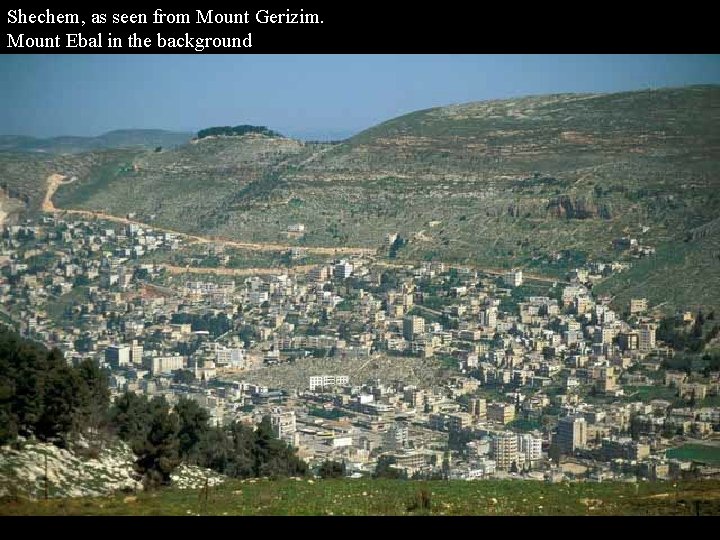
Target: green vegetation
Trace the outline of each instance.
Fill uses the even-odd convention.
[[[171,410],[164,398],[148,399],[127,392],[117,400],[111,412],[112,423],[121,439],[128,442],[138,457],[136,464],[148,487],[169,486],[171,473],[181,462],[210,469],[230,477],[245,478],[263,476],[274,477],[303,476],[307,470],[307,465],[297,457],[293,448],[274,437],[269,417],[264,418],[257,430],[237,422],[225,427],[210,426],[208,413],[193,400],[183,399]]]
[[[695,444],[684,444],[686,445],[666,451],[666,457],[686,461],[697,461],[716,466],[720,464],[720,447],[707,445]]]
[[[678,394],[677,389],[663,386],[626,386],[625,390],[628,400],[635,400],[639,399],[644,402],[648,402],[652,400],[659,399],[668,400],[672,402],[676,399]]]
[[[71,368],[58,350],[50,352],[33,342],[20,339],[17,335],[4,329],[0,329],[0,446],[12,443],[19,437],[33,435],[43,441],[57,442],[61,446],[66,445],[71,434],[99,429],[103,425],[109,400],[109,394],[106,376],[90,360]]]
[[[250,134],[259,134],[271,137],[282,137],[282,135],[263,126],[241,125],[242,126],[231,127],[227,126],[223,127],[214,127],[199,131],[197,135],[197,139],[203,139],[209,137],[216,137],[220,136],[231,137],[238,137]]]
[[[172,409],[164,397],[146,398],[130,393],[122,394],[109,409],[109,393],[106,375],[91,361],[84,362],[77,367],[69,367],[59,350],[49,352],[39,345],[22,339],[10,332],[0,329],[0,445],[13,444],[19,436],[31,437],[66,447],[74,435],[116,436],[128,443],[137,457],[136,467],[148,488],[170,485],[173,470],[183,462],[211,469],[231,477],[243,478],[264,476],[271,477],[304,476],[308,466],[297,457],[294,448],[275,438],[268,416],[257,428],[235,423],[223,428],[210,426],[208,413],[194,401],[182,398]]]
[[[188,515],[247,516],[314,516],[495,515],[697,515],[718,515],[720,511],[720,481],[677,482],[677,488],[670,482],[632,483],[592,483],[550,484],[527,481],[404,481],[375,479],[314,481],[259,481],[229,482],[206,492],[167,489],[130,498],[122,496],[98,499],[71,499],[29,502],[22,500],[7,501],[0,506],[0,515],[71,515],[184,516]]]
[[[80,208],[118,215],[137,213],[137,218],[166,228],[254,242],[330,247],[349,246],[368,247],[401,262],[440,260],[498,270],[522,266],[527,272],[561,279],[576,266],[590,262],[624,262],[633,267],[598,283],[594,290],[614,297],[615,307],[624,308],[632,297],[647,297],[651,305],[667,311],[720,308],[720,274],[717,269],[720,246],[720,161],[718,157],[718,85],[599,95],[558,95],[468,104],[416,112],[384,123],[340,144],[310,144],[277,137],[240,137],[234,135],[266,130],[250,126],[216,128],[200,133],[232,136],[206,137],[170,150],[104,150],[73,156],[0,155],[0,172],[8,189],[35,209],[41,201],[47,176],[53,172],[78,177],[78,182],[60,187],[55,200],[59,208]],[[641,257],[613,249],[611,241],[627,235],[657,250],[655,255]],[[305,236],[288,238],[288,227],[302,222],[306,228]],[[403,241],[389,250],[383,242],[387,233],[397,233]]]
[[[73,306],[89,301],[89,289],[85,286],[81,286],[75,288],[67,294],[55,299],[49,300],[46,306],[46,311],[50,319],[59,323],[66,321],[71,313]]]
[[[319,476],[324,479],[343,478],[346,476],[346,468],[344,462],[329,461],[325,461],[320,467],[318,473]]]
[[[523,419],[517,419],[506,425],[506,429],[522,432],[542,431],[543,426],[541,422],[535,420]]]
[[[335,408],[331,410],[327,410],[318,408],[310,408],[309,415],[318,417],[330,420],[336,420],[343,417],[348,414],[340,410]]]
[[[700,310],[695,317],[694,323],[690,326],[684,325],[673,318],[666,318],[662,320],[658,328],[657,334],[657,338],[678,351],[687,351],[693,353],[701,352],[706,345],[720,334],[720,323],[715,321],[714,311],[707,318]]]
[[[651,306],[661,305],[664,312],[671,314],[679,310],[717,309],[720,304],[720,274],[717,270],[720,260],[718,256],[720,249],[720,229],[711,230],[706,235],[687,241],[679,236],[684,227],[678,222],[674,240],[658,243],[656,256],[634,261],[631,269],[611,277],[594,288],[597,293],[614,295],[613,305],[620,310],[625,309],[629,304],[631,298],[646,297]],[[720,201],[710,198],[707,202],[708,207],[717,208]],[[695,210],[688,208],[684,211],[690,214]]]
[[[200,332],[205,331],[215,338],[223,335],[230,331],[233,327],[232,320],[223,314],[217,315],[209,313],[202,315],[182,313],[177,313],[172,316],[171,324],[190,324],[193,332]]]

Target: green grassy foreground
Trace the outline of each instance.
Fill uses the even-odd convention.
[[[105,498],[38,501],[8,500],[0,501],[0,515],[103,515],[160,516],[209,515],[217,516],[354,515],[366,516],[387,515],[399,516],[406,515],[696,515],[698,500],[700,515],[720,515],[720,481],[639,483],[571,483],[551,484],[529,481],[444,481],[424,482],[381,480],[286,480],[274,482],[259,480],[255,481],[234,481],[208,491],[182,491],[171,489],[134,496],[121,495]]]

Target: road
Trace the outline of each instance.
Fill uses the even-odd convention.
[[[48,177],[46,195],[42,205],[42,211],[49,213],[59,213],[77,216],[89,219],[97,219],[127,225],[131,224],[183,238],[193,243],[200,243],[211,244],[252,251],[271,252],[287,251],[294,248],[298,248],[310,254],[333,256],[342,255],[355,255],[364,256],[376,254],[376,249],[353,247],[331,247],[301,246],[285,244],[265,243],[252,243],[240,242],[216,236],[199,236],[156,226],[151,224],[94,211],[57,209],[52,200],[58,188],[72,182],[64,182],[66,177],[55,174]]]
[[[47,178],[47,192],[41,208],[44,212],[78,216],[88,219],[97,219],[127,225],[131,224],[183,238],[191,243],[210,244],[251,251],[270,252],[283,252],[297,247],[310,254],[332,257],[347,255],[364,256],[377,256],[377,249],[354,247],[339,247],[303,246],[269,243],[247,243],[214,236],[198,236],[100,212],[83,210],[71,210],[57,209],[52,200],[58,188],[69,183],[64,181],[66,177],[56,174]],[[277,274],[278,268],[252,269],[235,269],[185,268],[163,265],[169,271],[176,274],[188,273],[199,274],[212,274],[233,276]],[[493,276],[502,276],[507,270],[463,264],[462,267]],[[569,284],[568,282],[535,274],[524,273],[525,279],[550,284]],[[405,264],[377,263],[388,268],[410,268],[421,265],[421,261],[402,261]],[[295,272],[304,272],[310,267],[296,267]]]
[[[157,265],[165,269],[170,273],[174,275],[192,274],[203,275],[229,276],[236,277],[250,276],[273,275],[283,274],[294,275],[303,274],[308,272],[315,267],[314,265],[293,267],[255,268],[236,269],[230,268],[185,267],[180,267],[161,263]]]

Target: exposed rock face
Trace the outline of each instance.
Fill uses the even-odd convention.
[[[564,195],[550,200],[548,207],[548,211],[552,217],[563,219],[579,219],[579,220],[600,218],[605,219],[611,219],[612,217],[610,210],[606,205],[601,205],[583,198],[574,198]]]
[[[28,441],[21,452],[6,447],[0,450],[0,496],[16,495],[38,498],[45,497],[45,470],[47,458],[48,496],[53,497],[70,497],[101,496],[121,491],[130,491],[143,490],[134,469],[135,456],[125,443],[116,442],[100,450],[96,458],[86,458],[49,444]]]
[[[175,470],[171,477],[174,486],[182,490],[194,490],[201,489],[207,486],[213,488],[227,481],[225,477],[211,470],[186,465],[182,465]]]
[[[21,452],[4,446],[0,451],[0,497],[17,496],[33,498],[44,498],[46,489],[45,470],[47,457],[48,496],[52,498],[105,496],[121,492],[131,493],[143,490],[143,486],[134,466],[136,457],[126,443],[118,441],[109,444],[97,453],[97,457],[84,457],[93,454],[89,450],[90,444],[82,440],[77,443],[75,453],[61,449],[51,444],[36,442],[26,442]],[[216,487],[225,481],[226,477],[210,470],[182,465],[172,475],[173,485],[180,489],[201,489],[205,487]]]

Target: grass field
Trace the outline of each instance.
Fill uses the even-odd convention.
[[[706,463],[709,465],[720,465],[720,447],[698,444],[687,444],[680,447],[670,450],[666,452],[667,457],[683,460],[692,460]]]
[[[253,515],[274,516],[297,515],[623,515],[696,515],[696,500],[702,515],[720,515],[720,481],[673,483],[576,483],[550,484],[530,481],[424,482],[377,480],[287,480],[274,482],[252,480],[231,482],[207,492],[170,490],[138,495],[91,499],[72,499],[41,501],[4,501],[0,503],[0,515],[167,515],[172,516],[195,515]]]
[[[635,399],[639,399],[646,403],[652,400],[659,399],[674,401],[677,397],[677,389],[663,386],[627,386],[625,391],[629,398]]]

